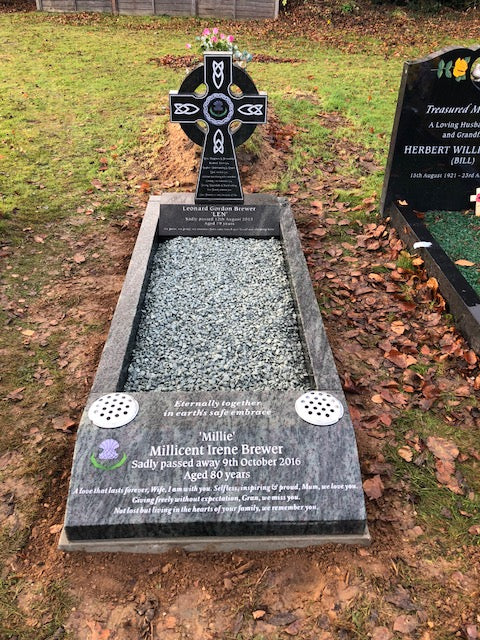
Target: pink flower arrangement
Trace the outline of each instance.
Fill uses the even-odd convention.
[[[235,62],[243,66],[252,60],[252,55],[245,51],[241,52],[236,44],[234,44],[235,38],[233,35],[229,34],[221,33],[218,27],[208,28],[209,27],[203,29],[201,36],[197,36],[196,39],[199,44],[199,48],[201,52],[210,51],[226,51],[232,53]],[[188,42],[185,48],[189,49],[193,46]]]

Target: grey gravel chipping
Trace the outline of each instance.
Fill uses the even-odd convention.
[[[183,391],[296,389],[308,386],[308,376],[298,330],[296,314],[286,273],[280,240],[273,239],[178,237],[161,243],[155,255],[125,387],[125,391]]]

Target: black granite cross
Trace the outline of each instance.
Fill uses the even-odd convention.
[[[204,54],[203,81],[207,88],[206,92],[201,96],[194,93],[170,92],[170,117],[172,122],[192,124],[202,121],[206,123],[206,130],[203,141],[203,151],[195,198],[195,203],[243,203],[243,195],[237,163],[233,134],[230,126],[235,120],[247,126],[266,123],[267,99],[266,94],[253,93],[236,95],[230,91],[233,80],[233,63],[231,54],[222,52],[209,52]],[[248,86],[254,86],[247,74],[243,72],[249,81]],[[235,83],[242,90],[241,81],[236,79]]]

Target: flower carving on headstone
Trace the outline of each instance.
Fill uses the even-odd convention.
[[[127,455],[124,451],[121,458],[117,450],[120,448],[120,444],[117,440],[111,439],[105,439],[98,446],[99,452],[97,458],[93,452],[89,458],[92,465],[97,469],[105,471],[111,471],[120,467],[123,466],[127,459]]]
[[[471,58],[469,56],[464,58],[458,58],[454,61],[450,60],[446,62],[444,59],[441,59],[437,70],[437,77],[440,78],[444,75],[449,79],[453,77],[458,82],[466,79],[469,63]]]

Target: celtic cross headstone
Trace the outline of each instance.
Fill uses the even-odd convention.
[[[232,54],[223,52],[209,52],[204,54],[204,63],[189,74],[182,84],[178,92],[170,92],[170,117],[172,122],[180,123],[188,136],[196,143],[203,147],[202,157],[195,197],[195,203],[243,203],[243,195],[236,156],[235,147],[244,142],[253,132],[257,124],[266,123],[267,99],[266,94],[258,92],[252,80],[244,70],[233,64]],[[207,88],[202,95],[195,91],[203,83]],[[232,85],[236,86],[241,92],[232,91]]]

